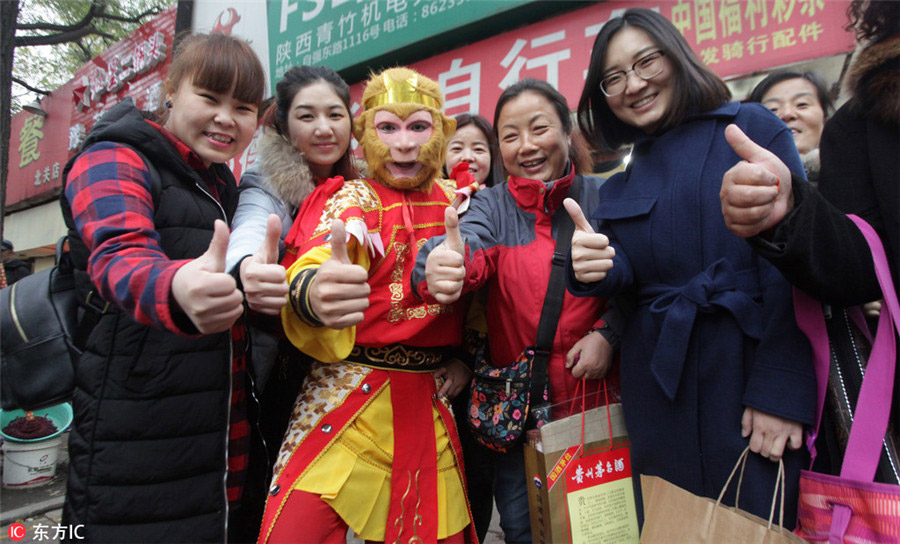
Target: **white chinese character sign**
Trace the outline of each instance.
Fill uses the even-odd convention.
[[[98,118],[122,98],[130,95],[139,109],[154,111],[160,106],[158,87],[164,82],[171,59],[174,33],[176,9],[170,8],[109,48],[84,66],[76,71],[72,83],[74,87],[72,94],[76,110],[73,116],[73,124],[80,123],[89,131]]]

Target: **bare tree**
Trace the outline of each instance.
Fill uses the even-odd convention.
[[[40,86],[53,80],[41,78],[36,82],[14,73],[14,57],[16,49],[43,46],[69,47],[68,55],[59,55],[64,65],[52,70],[43,70],[44,75],[52,73],[71,75],[77,67],[88,61],[140,25],[161,12],[162,0],[35,0],[44,9],[32,10],[25,14],[20,0],[0,0],[0,142],[2,151],[0,169],[0,238],[2,238],[8,173],[13,83],[35,94],[47,95],[50,91]]]

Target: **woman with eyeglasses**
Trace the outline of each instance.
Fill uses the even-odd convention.
[[[803,425],[814,422],[815,384],[808,344],[794,322],[790,285],[771,264],[757,256],[747,243],[730,233],[723,220],[718,196],[723,173],[741,159],[726,142],[725,127],[733,122],[783,160],[800,177],[804,172],[790,130],[762,105],[729,103],[730,93],[720,78],[702,64],[673,24],[649,9],[631,9],[605,24],[595,42],[578,113],[579,124],[590,141],[605,151],[633,145],[630,167],[601,186],[599,207],[584,211],[601,224],[599,234],[589,229],[581,210],[570,201],[565,204],[580,226],[573,237],[567,285],[575,295],[609,297],[624,291],[634,295],[639,305],[628,320],[621,345],[621,386],[626,422],[631,440],[634,472],[659,476],[697,495],[716,498],[743,450],[749,445],[751,451],[741,487],[740,508],[767,519],[781,458],[786,469],[785,526],[795,525],[799,473],[808,458],[801,448]],[[733,490],[724,501],[733,504]]]

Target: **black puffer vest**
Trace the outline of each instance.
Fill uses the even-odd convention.
[[[226,533],[227,507],[225,485],[231,380],[231,346],[229,332],[189,338],[140,324],[112,305],[90,334],[76,370],[75,421],[69,440],[70,468],[63,523],[86,525],[82,533],[89,542],[224,542]],[[205,191],[206,184],[157,130],[144,121],[143,116],[127,98],[115,106],[92,130],[81,149],[86,153],[97,142],[114,142],[131,146],[152,164],[160,182],[153,190],[155,228],[160,236],[162,249],[171,260],[200,257],[212,238],[214,219],[231,219],[237,203],[235,181],[225,165],[214,165],[215,174],[226,181],[226,188],[220,190],[221,205]],[[70,234],[70,246],[78,270],[85,271],[89,253],[75,230],[71,211],[64,194],[60,201]],[[77,283],[84,293],[94,288],[85,272],[80,272]]]

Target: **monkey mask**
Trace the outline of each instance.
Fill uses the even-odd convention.
[[[399,67],[385,70],[378,74],[373,74],[367,83],[362,99],[365,110],[354,122],[354,134],[361,146],[372,176],[380,183],[398,189],[415,189],[429,191],[433,181],[441,170],[446,156],[446,141],[455,131],[456,121],[442,114],[443,97],[438,84],[432,80],[410,69]],[[427,124],[431,124],[430,135],[427,134]]]

